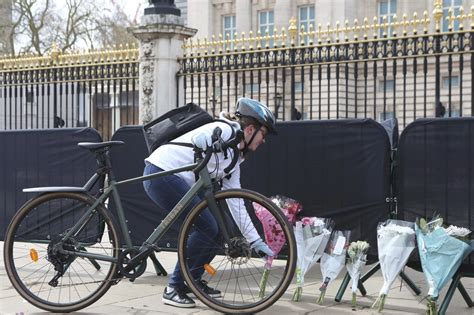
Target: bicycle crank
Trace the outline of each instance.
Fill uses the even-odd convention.
[[[146,258],[142,260],[135,266],[130,266],[129,263],[132,258],[139,254],[138,250],[133,248],[129,248],[124,250],[120,252],[118,259],[118,266],[120,274],[121,275],[129,279],[132,281],[143,274],[145,272],[147,264],[146,262]]]

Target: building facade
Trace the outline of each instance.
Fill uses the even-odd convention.
[[[186,77],[187,99],[214,106],[231,109],[233,100],[242,95],[263,99],[281,119],[322,119],[368,117],[379,120],[397,116],[403,127],[416,118],[436,116],[436,105],[444,104],[446,117],[471,115],[473,111],[470,89],[472,80],[470,53],[452,54],[466,49],[469,34],[449,35],[435,39],[432,34],[464,32],[471,28],[471,0],[302,0],[194,0],[187,2],[187,25],[199,30],[196,36],[200,41],[187,51],[195,56],[209,54],[208,59],[194,60],[194,65],[219,59],[225,65],[228,60],[235,60],[237,68],[250,67],[254,70],[227,71],[205,69],[200,76],[196,71]],[[259,52],[267,50],[276,58],[273,62],[256,64]],[[295,28],[295,50],[284,51],[284,41],[289,48],[290,41],[285,39],[291,27]],[[299,54],[307,54],[296,61],[302,66],[296,66],[288,55],[294,52],[297,60]],[[348,58],[336,60],[334,55],[347,54]],[[429,50],[437,45],[440,51]],[[370,54],[376,48],[380,54]],[[292,115],[297,109],[302,115]],[[321,54],[320,58],[306,55]],[[435,17],[434,10],[443,16]],[[360,57],[364,51],[368,57]]]

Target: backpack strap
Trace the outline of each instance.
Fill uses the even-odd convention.
[[[193,148],[193,144],[192,143],[176,142],[168,141],[168,142],[163,144],[163,145],[167,144],[171,144],[181,146],[192,148]],[[232,133],[230,139],[234,138],[235,136],[235,132],[234,128],[230,123],[225,120],[221,119],[216,119],[212,122],[222,122],[228,124],[231,129]]]

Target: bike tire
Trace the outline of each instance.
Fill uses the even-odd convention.
[[[113,283],[113,279],[117,273],[117,263],[78,257],[72,254],[55,254],[53,249],[58,242],[60,235],[72,227],[77,221],[95,201],[94,197],[84,193],[64,192],[53,192],[40,195],[25,203],[15,215],[7,228],[4,246],[4,261],[7,274],[13,286],[22,297],[35,306],[44,310],[52,312],[70,312],[82,309],[92,304],[105,294]],[[90,219],[75,233],[74,237],[66,241],[62,248],[75,251],[85,251],[117,258],[119,254],[120,241],[117,227],[108,211],[103,205],[99,204],[91,214]],[[57,274],[56,267],[65,270],[63,275],[58,279],[56,286],[50,284],[53,279]]]
[[[265,233],[261,221],[257,218],[254,204],[258,204],[268,210],[268,217],[279,224],[285,240],[282,250],[284,254],[275,259],[267,274],[266,286],[262,294],[262,287],[261,282],[264,277],[265,271],[263,259],[248,251],[250,245],[240,233],[236,226],[229,229],[233,239],[247,244],[242,246],[242,254],[231,254],[222,237],[208,238],[202,248],[196,250],[195,244],[191,250],[188,245],[190,235],[198,230],[197,221],[201,213],[206,210],[208,205],[206,199],[190,211],[183,224],[179,236],[178,257],[181,270],[186,283],[200,300],[212,309],[224,313],[257,313],[273,305],[285,292],[293,278],[296,266],[296,244],[292,227],[281,210],[267,198],[255,192],[242,189],[215,192],[215,198],[217,203],[223,213],[229,212],[225,205],[231,199],[243,199],[245,207],[241,210],[248,212],[251,219],[262,240],[266,241]],[[206,254],[211,246],[218,253],[207,266],[191,266],[190,259],[198,253]],[[208,290],[206,286],[220,291],[220,297],[213,297],[215,293]],[[200,267],[202,275],[200,280],[193,271]]]

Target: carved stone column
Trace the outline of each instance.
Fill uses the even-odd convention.
[[[140,40],[140,49],[139,68],[140,76],[139,80],[140,114],[140,123],[144,124],[172,109],[177,107],[178,83],[176,74],[178,70],[177,59],[183,55],[182,46],[185,39],[193,36],[198,30],[190,28],[184,26],[180,17],[175,13],[180,11],[173,6],[175,1],[166,1],[174,10],[164,10],[161,6],[157,11],[158,3],[163,3],[163,1],[150,1],[151,7],[147,8],[139,26],[131,30],[134,36]],[[178,85],[182,88],[182,84]]]

